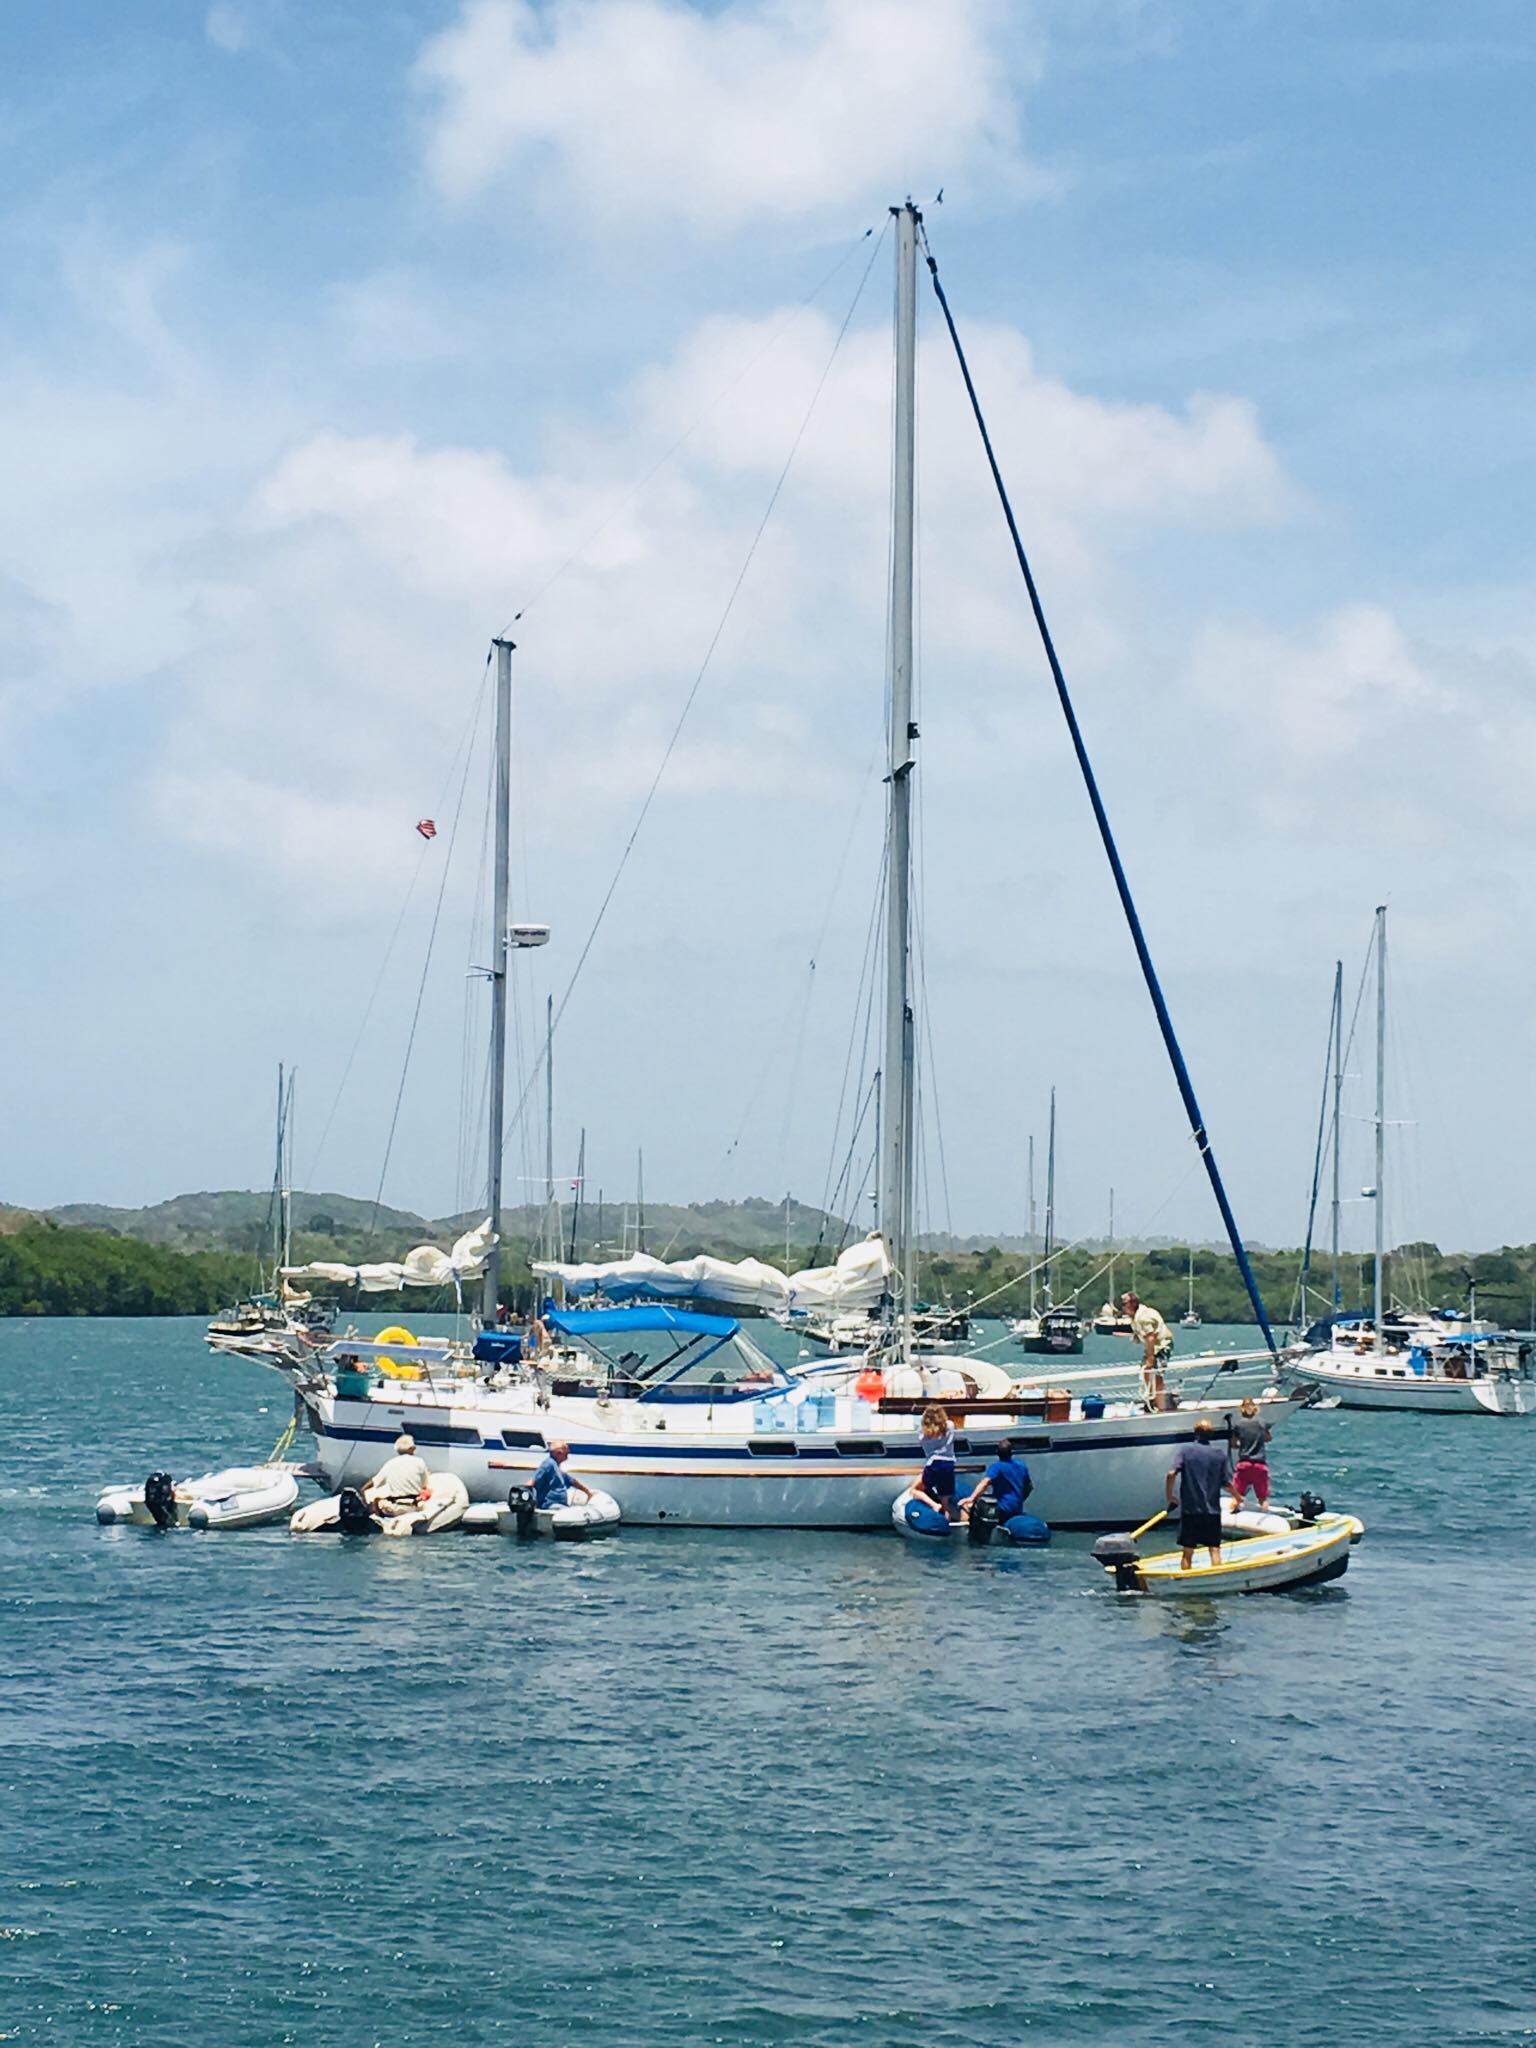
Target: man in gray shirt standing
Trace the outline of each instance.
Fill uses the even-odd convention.
[[[1199,1416],[1194,1423],[1195,1441],[1180,1447],[1166,1476],[1165,1486],[1168,1512],[1178,1505],[1180,1511],[1181,1569],[1190,1570],[1195,1547],[1207,1547],[1212,1565],[1221,1564],[1221,1497],[1232,1478],[1233,1470],[1229,1447],[1214,1440],[1213,1425],[1209,1417]]]

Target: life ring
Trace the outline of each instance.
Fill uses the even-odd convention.
[[[425,1376],[420,1366],[399,1361],[391,1357],[380,1355],[376,1361],[379,1371],[387,1377],[403,1380],[418,1380]],[[404,1348],[416,1348],[419,1342],[413,1333],[401,1326],[390,1326],[379,1333],[374,1341]]]

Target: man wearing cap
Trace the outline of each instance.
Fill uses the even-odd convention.
[[[415,1441],[409,1434],[403,1434],[395,1440],[394,1455],[362,1490],[364,1498],[375,1511],[385,1516],[402,1513],[416,1506],[428,1488],[429,1476],[425,1463],[416,1453]]]
[[[1164,1410],[1167,1406],[1162,1368],[1173,1349],[1172,1334],[1163,1317],[1152,1305],[1141,1302],[1135,1293],[1128,1291],[1122,1296],[1123,1313],[1130,1319],[1132,1339],[1142,1348],[1142,1395],[1149,1409]]]
[[[1223,1493],[1232,1480],[1233,1469],[1229,1445],[1216,1441],[1210,1417],[1200,1415],[1194,1423],[1195,1440],[1180,1447],[1166,1476],[1165,1488],[1168,1513],[1177,1505],[1180,1511],[1181,1569],[1190,1570],[1195,1548],[1208,1548],[1212,1565],[1221,1564],[1221,1509]]]

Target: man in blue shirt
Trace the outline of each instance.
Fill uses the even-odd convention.
[[[1223,1493],[1232,1481],[1233,1467],[1229,1445],[1215,1440],[1212,1420],[1203,1414],[1194,1421],[1194,1442],[1180,1447],[1166,1476],[1166,1512],[1172,1513],[1177,1504],[1180,1513],[1181,1569],[1190,1570],[1195,1548],[1207,1547],[1213,1567],[1221,1565],[1221,1507]]]
[[[967,1519],[978,1500],[989,1491],[996,1505],[999,1522],[1005,1523],[1023,1511],[1025,1502],[1032,1490],[1032,1482],[1025,1461],[1014,1457],[1011,1439],[1004,1439],[999,1442],[997,1457],[988,1467],[985,1475],[961,1507],[962,1518]]]
[[[549,1442],[547,1455],[535,1472],[532,1483],[536,1508],[551,1508],[569,1505],[572,1490],[583,1499],[591,1499],[591,1491],[578,1479],[563,1469],[569,1457],[569,1444],[561,1439]]]

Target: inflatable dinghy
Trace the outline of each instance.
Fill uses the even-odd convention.
[[[990,1498],[983,1498],[967,1521],[947,1518],[923,1501],[916,1499],[912,1488],[907,1488],[892,1505],[892,1521],[898,1532],[912,1540],[931,1542],[962,1540],[983,1548],[995,1539],[1003,1543],[1024,1546],[1038,1546],[1050,1543],[1051,1535],[1048,1525],[1033,1515],[1022,1513],[1001,1521]]]
[[[1221,1545],[1221,1563],[1213,1563],[1209,1550],[1196,1547],[1190,1569],[1183,1570],[1179,1548],[1147,1557],[1140,1556],[1132,1537],[1104,1536],[1094,1545],[1094,1558],[1111,1574],[1117,1590],[1163,1597],[1203,1596],[1286,1590],[1323,1583],[1344,1575],[1351,1548],[1364,1534],[1363,1523],[1351,1516],[1328,1512],[1320,1507],[1310,1519],[1296,1514],[1293,1526],[1261,1534],[1237,1534]],[[1264,1520],[1284,1520],[1283,1514],[1271,1512]]]
[[[285,1464],[232,1468],[176,1483],[167,1472],[151,1473],[140,1486],[107,1488],[97,1501],[96,1516],[100,1524],[127,1523],[143,1527],[188,1527],[199,1530],[252,1528],[279,1521],[290,1514],[299,1496],[298,1479],[293,1469]]]
[[[531,1487],[513,1487],[505,1504],[477,1503],[469,1508],[462,1523],[467,1533],[515,1535],[525,1537],[546,1536],[565,1541],[581,1541],[612,1534],[622,1518],[618,1502],[608,1493],[593,1489],[588,1499],[571,1501],[564,1506],[540,1509],[534,1506]]]
[[[416,1506],[391,1516],[376,1515],[358,1489],[345,1488],[340,1493],[309,1504],[291,1516],[290,1528],[295,1533],[337,1532],[347,1534],[380,1534],[392,1537],[428,1535],[456,1527],[463,1519],[468,1505],[468,1492],[462,1480],[452,1473],[429,1473],[427,1489]]]

